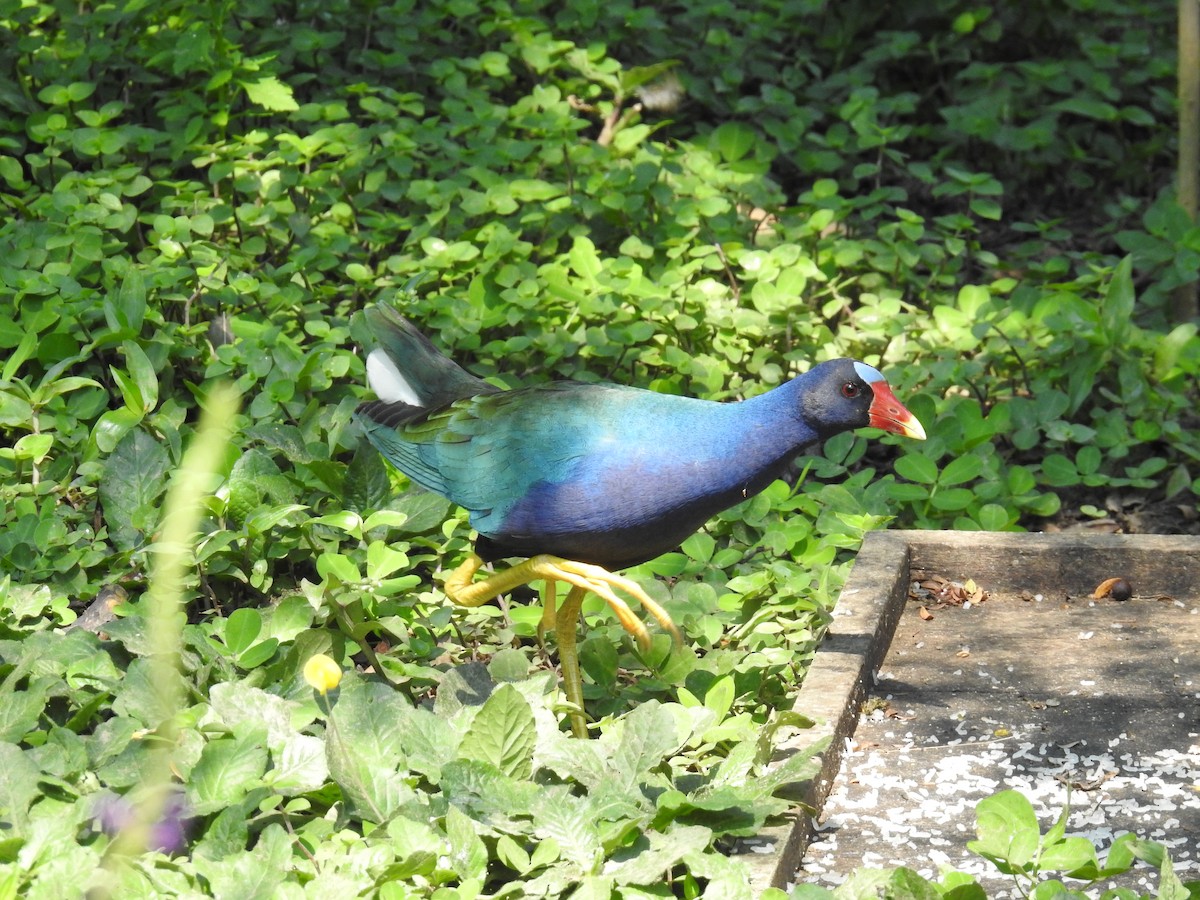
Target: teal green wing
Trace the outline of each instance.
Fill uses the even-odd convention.
[[[371,402],[361,405],[356,415],[368,439],[397,468],[419,484],[480,515],[500,514],[525,496],[533,484],[542,479],[561,479],[581,452],[579,429],[555,413],[555,407],[571,410],[571,404],[562,404],[562,389],[558,384],[543,387],[463,398],[432,412],[398,403]]]

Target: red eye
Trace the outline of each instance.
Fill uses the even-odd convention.
[[[851,399],[857,398],[861,392],[861,388],[857,383],[847,382],[842,385],[841,391],[844,397]]]

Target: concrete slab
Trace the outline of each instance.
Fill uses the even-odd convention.
[[[1200,539],[1170,536],[981,535],[938,532],[894,532],[869,535],[838,605],[834,626],[818,653],[795,708],[826,721],[821,731],[834,739],[819,778],[797,789],[801,800],[822,811],[817,828],[806,814],[752,842],[761,888],[804,880],[833,885],[857,865],[906,865],[932,875],[941,863],[983,874],[987,865],[966,855],[965,843],[974,837],[974,804],[1006,786],[1028,793],[1047,827],[1065,802],[1068,784],[1072,785],[1070,831],[1102,841],[1128,829],[1169,844],[1182,878],[1200,878],[1200,630]],[[993,597],[969,609],[938,609],[925,619],[907,598],[910,581],[919,570],[957,581],[972,579]],[[1136,596],[1126,603],[1086,598],[1099,581],[1118,574],[1132,582]],[[874,693],[873,712],[859,717],[867,692]],[[795,739],[798,747],[815,740],[807,732]],[[991,886],[999,894],[1012,885],[1005,879]],[[834,797],[823,803],[837,776]]]

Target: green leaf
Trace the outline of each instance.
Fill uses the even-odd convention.
[[[998,866],[1003,873],[1010,874],[1026,870],[1038,850],[1040,835],[1036,814],[1030,801],[1018,791],[1006,790],[980,801],[976,809],[978,840],[967,843],[969,849],[986,857]]]
[[[157,376],[153,366],[146,354],[139,344],[133,341],[124,341],[122,346],[129,375],[137,389],[141,402],[141,408],[136,410],[144,414],[150,412],[158,405],[159,387]]]
[[[326,736],[330,774],[339,787],[354,813],[361,818],[378,823],[386,821],[414,797],[400,769],[405,765],[404,755],[400,750],[410,707],[405,699],[388,686],[347,676],[343,681]]]
[[[49,686],[46,681],[39,679],[22,690],[15,690],[5,696],[0,706],[0,742],[20,742],[27,733],[35,729],[45,708],[46,696]]]
[[[291,87],[282,82],[276,76],[268,76],[252,82],[243,82],[242,86],[251,102],[273,112],[297,111],[299,106],[295,100]]]
[[[144,431],[136,429],[128,432],[116,447],[106,463],[99,487],[99,494],[111,537],[120,549],[129,550],[139,546],[158,524],[157,500],[166,489],[170,460],[165,448]]]
[[[28,812],[33,800],[42,793],[37,780],[41,773],[28,754],[13,743],[0,740],[0,809],[7,820],[13,824],[15,833],[22,836],[26,833]]]
[[[528,779],[532,774],[536,729],[533,714],[527,701],[513,685],[505,683],[496,688],[475,717],[459,749],[461,757],[489,763],[511,778]]]
[[[266,774],[266,783],[274,790],[288,796],[300,795],[323,788],[329,778],[329,771],[324,740],[308,735],[294,734],[289,736],[279,750],[272,750],[272,767]]]
[[[1042,464],[1042,474],[1046,483],[1055,487],[1063,487],[1072,486],[1079,483],[1080,477],[1074,462],[1062,454],[1054,453],[1046,456]]]
[[[704,705],[714,713],[718,722],[724,719],[732,706],[735,694],[734,678],[730,675],[724,675],[713,682],[705,694]]]
[[[242,608],[232,612],[225,622],[224,637],[226,645],[235,655],[240,654],[251,646],[262,631],[262,617],[258,610],[251,608]]]
[[[937,483],[942,486],[948,486],[960,484],[973,480],[981,474],[983,467],[983,459],[974,453],[954,458],[943,468],[937,479]]]
[[[626,855],[620,864],[606,869],[606,874],[612,875],[618,884],[650,885],[663,883],[667,873],[682,860],[684,856],[698,848],[708,846],[714,834],[709,828],[697,825],[684,825],[672,824],[665,833],[649,832],[647,845],[632,855]]]
[[[409,561],[406,553],[394,549],[383,541],[372,541],[367,547],[367,577],[371,579],[383,579],[397,571],[408,567]]]
[[[915,453],[911,453],[898,458],[893,466],[898,474],[912,482],[931,485],[937,482],[938,470],[936,463],[927,457]]]
[[[1166,379],[1173,371],[1178,364],[1183,351],[1195,337],[1200,329],[1194,322],[1186,322],[1174,327],[1169,334],[1157,341],[1154,352],[1154,377],[1160,381]]]
[[[317,572],[325,579],[335,578],[343,584],[350,584],[357,583],[360,579],[360,575],[353,561],[345,555],[326,551],[317,558]]]
[[[436,869],[439,856],[445,852],[445,839],[426,823],[413,820],[401,815],[389,822],[387,828],[387,836],[395,854],[395,861],[388,869],[386,875],[390,878],[409,878],[415,875],[428,875]]]
[[[1004,507],[997,504],[988,503],[981,506],[976,512],[976,518],[983,529],[989,531],[999,531],[1008,527],[1011,518],[1008,511]]]
[[[597,280],[603,269],[595,244],[587,237],[581,235],[576,237],[568,254],[568,259],[572,269],[590,288],[596,288]]]
[[[713,131],[713,137],[718,151],[726,162],[731,163],[739,161],[747,155],[760,137],[753,129],[741,122],[729,121],[721,124]]]
[[[378,509],[387,501],[390,493],[390,487],[387,469],[382,457],[366,440],[359,442],[354,455],[347,470],[345,480],[346,489],[343,501],[347,508],[362,513]]]
[[[0,389],[0,425],[12,427],[19,426],[26,426],[32,421],[33,409],[31,405],[27,400],[11,391]]]
[[[969,204],[972,212],[979,217],[994,221],[999,221],[1002,217],[1002,207],[998,202],[990,198],[980,197],[972,197]]]
[[[585,874],[596,874],[602,862],[604,851],[599,832],[597,811],[587,799],[572,795],[560,787],[543,790],[532,823],[535,833],[544,840],[549,839],[555,842],[564,858],[570,861]]]
[[[37,347],[39,340],[39,336],[37,332],[31,329],[25,333],[17,347],[13,349],[6,359],[3,369],[0,373],[0,383],[12,381],[20,367],[33,353]]]
[[[142,419],[142,415],[126,407],[122,407],[118,409],[109,410],[101,415],[92,430],[92,439],[97,450],[102,454],[110,454]]]
[[[252,849],[233,853],[218,859],[196,857],[196,868],[204,876],[213,897],[246,900],[271,900],[281,895],[279,889],[288,876],[293,840],[280,825],[273,823],[266,826],[255,841]]]
[[[1101,321],[1109,346],[1120,347],[1127,343],[1132,326],[1132,318],[1135,300],[1135,292],[1132,277],[1132,256],[1125,256],[1113,271],[1101,302]]]
[[[205,745],[196,764],[192,769],[186,781],[188,801],[197,815],[211,814],[240,801],[250,790],[262,786],[268,760],[265,728],[247,726],[234,733],[235,737],[218,739]]]
[[[459,877],[464,880],[483,877],[489,857],[487,849],[477,832],[474,821],[456,806],[452,804],[448,807],[445,819],[446,831],[450,846],[450,864]]]
[[[106,297],[104,303],[104,312],[108,326],[114,333],[134,335],[140,332],[147,308],[145,280],[141,268],[132,265],[127,271],[115,296],[110,292]]]
[[[1038,858],[1039,870],[1046,872],[1061,872],[1069,874],[1086,867],[1097,868],[1098,864],[1095,847],[1090,840],[1082,837],[1066,837],[1045,847]]]
[[[524,650],[517,648],[502,648],[492,657],[487,666],[489,675],[498,684],[502,682],[522,682],[529,676],[530,662]]]
[[[624,776],[626,788],[630,790],[668,755],[678,749],[680,742],[673,714],[662,704],[655,700],[638,706],[624,718],[620,741],[612,759],[613,766]]]

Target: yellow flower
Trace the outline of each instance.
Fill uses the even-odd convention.
[[[330,690],[335,689],[341,681],[342,671],[336,662],[328,656],[323,654],[315,654],[306,661],[303,671],[303,677],[310,686],[324,695]]]

